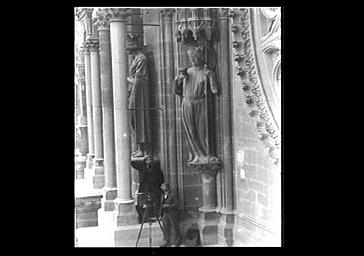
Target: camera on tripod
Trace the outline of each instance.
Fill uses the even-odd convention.
[[[149,221],[153,221],[154,222],[153,218],[158,218],[159,216],[160,209],[159,194],[157,193],[150,192],[147,192],[143,193],[137,193],[137,210],[139,217],[139,222],[141,222],[143,217],[146,210],[148,210],[146,217]]]
[[[153,197],[151,193],[152,192],[148,192],[146,193],[138,193],[138,195],[139,205],[143,208],[153,207]]]

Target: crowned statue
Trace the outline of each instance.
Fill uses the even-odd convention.
[[[215,149],[211,139],[209,137],[209,131],[212,125],[211,121],[214,120],[212,97],[219,92],[215,73],[212,68],[208,66],[208,54],[211,54],[206,45],[190,45],[187,50],[193,66],[189,68],[181,68],[175,79],[175,93],[183,98],[181,107],[182,115],[182,120],[189,150],[189,155],[188,164],[202,164],[217,161],[215,154]]]

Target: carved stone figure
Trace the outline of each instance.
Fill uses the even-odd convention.
[[[182,97],[182,104],[181,108],[182,114],[182,120],[189,150],[189,156],[188,163],[191,164],[205,163],[217,160],[214,147],[211,140],[209,140],[208,124],[209,120],[213,120],[213,109],[212,94],[216,94],[218,91],[217,81],[214,71],[205,64],[205,59],[207,48],[203,45],[194,45],[188,47],[188,53],[194,66],[187,69],[181,69],[180,74],[175,77],[175,93],[181,97]]]
[[[145,55],[142,51],[142,47],[138,44],[138,35],[128,35],[126,49],[128,53],[133,56],[133,60],[129,70],[129,75],[126,80],[129,82],[128,93],[130,116],[132,155],[134,157],[141,157],[147,155],[147,144],[149,140],[149,130],[148,113],[146,109],[148,106],[148,78],[147,59]]]

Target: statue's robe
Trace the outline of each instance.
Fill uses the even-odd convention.
[[[175,81],[175,93],[183,98],[181,110],[182,110],[182,121],[186,135],[187,143],[190,153],[189,161],[197,162],[206,161],[207,156],[213,157],[215,150],[211,140],[209,146],[207,143],[209,134],[206,128],[210,121],[209,131],[212,125],[211,121],[215,118],[213,115],[213,103],[211,97],[211,93],[216,94],[218,90],[215,74],[212,70],[206,70],[202,67],[192,67],[187,70],[188,77],[185,78],[181,81]],[[207,85],[207,90],[205,89]]]
[[[149,107],[148,76],[147,63],[147,59],[145,55],[140,52],[134,59],[130,67],[129,76],[132,81],[129,85],[129,109],[144,109]],[[135,137],[136,143],[149,143],[149,135],[150,131],[148,119],[148,110],[130,110],[130,119],[132,130]]]

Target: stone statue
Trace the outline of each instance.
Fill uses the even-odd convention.
[[[179,69],[180,73],[175,77],[175,93],[183,98],[181,107],[182,115],[182,120],[187,140],[187,144],[189,149],[189,155],[188,164],[196,164],[205,163],[218,160],[215,155],[215,150],[211,140],[209,142],[209,135],[207,129],[208,121],[214,119],[212,108],[213,104],[212,99],[212,94],[217,94],[218,90],[216,77],[214,71],[206,65],[205,60],[206,52],[208,49],[204,46],[193,45],[193,46],[188,47],[188,53],[193,65],[192,67]]]
[[[128,93],[130,118],[131,136],[131,156],[136,157],[144,157],[147,153],[147,144],[149,140],[149,131],[148,112],[144,109],[148,107],[149,100],[148,99],[148,80],[147,59],[145,55],[142,51],[142,47],[138,44],[138,35],[127,35],[127,44],[126,49],[129,55],[133,56],[133,60],[129,70],[129,75],[126,80],[129,82]]]

